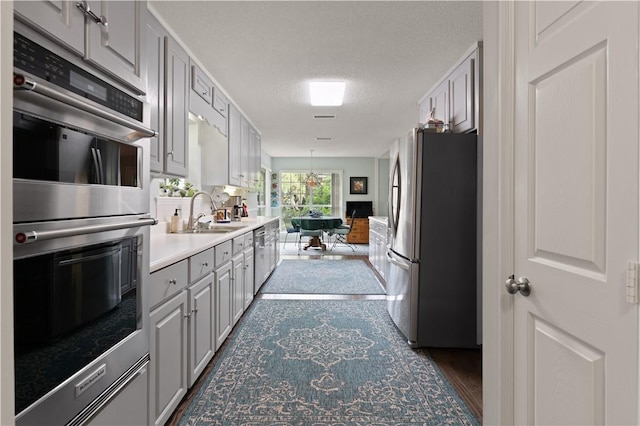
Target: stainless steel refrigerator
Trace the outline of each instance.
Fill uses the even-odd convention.
[[[389,271],[387,283],[387,305],[390,316],[412,347],[476,347],[479,342],[478,330],[478,246],[479,196],[478,139],[476,134],[431,133],[420,129],[414,129],[394,142],[390,151],[390,186],[389,209],[390,238],[388,247]]]

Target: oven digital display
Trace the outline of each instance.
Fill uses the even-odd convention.
[[[71,86],[75,87],[88,93],[90,93],[94,96],[104,101],[108,100],[107,99],[107,89],[100,85],[98,85],[96,81],[88,79],[70,69],[69,79]]]

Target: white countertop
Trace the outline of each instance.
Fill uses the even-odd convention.
[[[223,242],[244,234],[274,220],[279,220],[278,216],[273,217],[259,216],[260,217],[246,218],[239,222],[232,222],[228,224],[216,224],[217,227],[232,227],[237,229],[227,233],[198,233],[178,234],[166,233],[166,222],[161,222],[151,228],[150,261],[150,272],[154,272]]]
[[[370,221],[372,220],[384,223],[386,225],[388,222],[388,217],[386,216],[370,216],[368,217]]]

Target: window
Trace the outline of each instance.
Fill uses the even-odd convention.
[[[285,226],[290,223],[290,218],[295,216],[306,215],[312,212],[319,212],[323,215],[328,216],[341,216],[340,206],[341,204],[341,172],[321,171],[316,172],[318,177],[318,185],[310,186],[306,183],[307,172],[289,171],[280,171],[280,193],[281,217]]]

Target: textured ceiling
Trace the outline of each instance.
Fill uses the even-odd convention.
[[[418,101],[482,35],[482,2],[433,1],[318,1],[149,1],[150,6],[221,86],[261,133],[264,151],[273,157],[293,157],[308,156],[312,148],[316,157],[377,157],[385,153],[394,139],[414,126],[418,117]],[[309,105],[308,81],[325,80],[346,80],[344,105],[339,107],[313,107]],[[336,114],[336,120],[313,120],[314,114]],[[332,142],[317,142],[317,137],[332,137]]]

